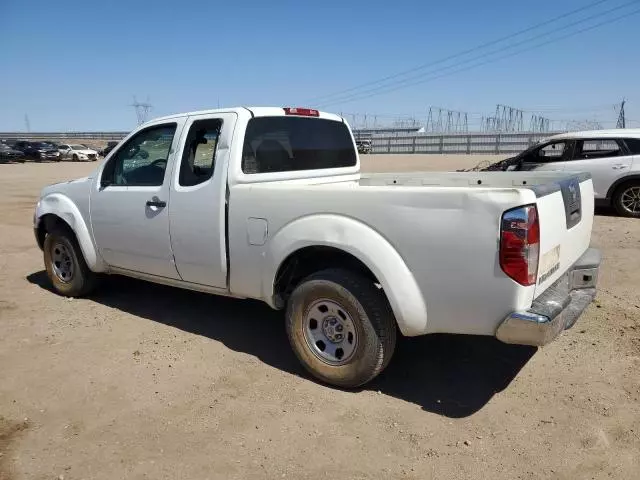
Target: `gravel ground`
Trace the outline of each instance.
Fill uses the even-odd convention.
[[[29,164],[0,166],[0,329],[0,479],[251,479],[296,478],[527,479],[640,478],[640,221],[617,218],[604,211],[596,217],[593,243],[604,251],[599,296],[573,329],[544,349],[504,345],[490,338],[440,335],[401,340],[390,367],[377,380],[360,391],[341,391],[317,384],[303,373],[288,346],[281,315],[258,303],[219,298],[116,277],[110,278],[92,298],[68,300],[51,293],[31,228],[33,207],[42,185],[87,174],[96,164]],[[375,156],[363,159],[364,170],[451,169],[474,165],[478,157]]]

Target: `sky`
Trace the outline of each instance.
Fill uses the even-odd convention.
[[[153,105],[150,117],[210,108],[248,105],[307,106],[344,114],[353,122],[379,126],[410,116],[424,122],[430,106],[468,112],[470,125],[479,128],[482,116],[495,114],[497,103],[522,109],[525,127],[534,113],[556,122],[598,120],[605,127],[614,127],[617,116],[614,106],[625,97],[628,126],[640,127],[640,65],[637,48],[640,43],[640,0],[539,0],[532,2],[506,0],[430,2],[424,1],[365,1],[325,0],[321,2],[272,0],[170,2],[61,0],[54,1],[0,0],[0,68],[0,131],[26,131],[26,114],[32,131],[130,131],[137,123],[132,97]],[[599,23],[606,23],[581,33],[571,34]],[[385,83],[371,83],[391,76]],[[580,12],[558,17],[581,8]]]

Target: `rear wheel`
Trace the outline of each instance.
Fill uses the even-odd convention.
[[[629,217],[640,218],[640,181],[631,181],[620,186],[616,191],[613,198],[613,206],[619,215]]]
[[[96,274],[89,269],[85,261],[81,250],[75,236],[69,229],[59,227],[47,234],[44,244],[44,261],[47,274],[55,290],[61,295],[73,297],[78,297],[88,294],[96,285]]]
[[[289,300],[287,311],[287,331],[292,348],[303,365],[312,375],[324,382],[341,387],[351,388],[363,385],[378,375],[388,364],[394,351],[396,339],[396,328],[395,319],[383,291],[375,286],[372,280],[346,270],[328,269],[311,275],[295,288]]]

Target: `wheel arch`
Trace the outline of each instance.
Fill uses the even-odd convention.
[[[396,249],[379,232],[357,220],[339,215],[324,214],[310,216],[297,219],[278,231],[270,240],[262,277],[262,296],[274,308],[282,308],[288,295],[295,285],[305,277],[319,270],[335,267],[356,271],[380,285],[388,300],[401,332],[408,337],[426,333],[427,317],[427,306],[421,291],[412,273]],[[292,267],[298,269],[291,272]]]
[[[612,184],[607,193],[606,199],[611,203],[615,194],[618,188],[627,183],[631,181],[635,181],[640,182],[640,174],[631,174],[626,176],[625,176],[618,179]]]
[[[89,228],[77,206],[67,196],[60,194],[51,194],[42,198],[38,203],[36,210],[34,227],[38,244],[42,249],[44,244],[44,240],[48,232],[57,226],[61,226],[70,230],[75,236],[79,244],[86,263],[90,270],[97,272],[106,271],[106,266],[96,249],[89,231]]]

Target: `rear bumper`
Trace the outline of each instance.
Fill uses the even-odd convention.
[[[539,296],[528,310],[512,312],[501,324],[496,331],[496,337],[505,343],[541,346],[549,343],[559,336],[562,331],[573,326],[582,313],[595,297],[601,256],[600,251],[591,247],[584,254],[565,274]]]

